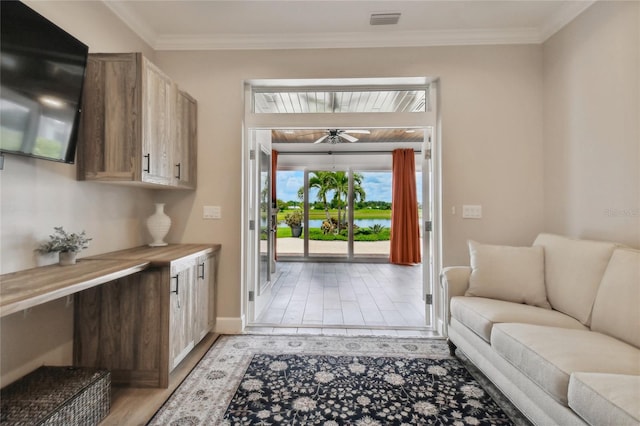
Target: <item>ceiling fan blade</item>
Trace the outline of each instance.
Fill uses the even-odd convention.
[[[361,134],[368,134],[372,133],[368,130],[360,129],[353,129],[349,130],[345,130],[341,133]]]
[[[329,138],[329,135],[325,135],[321,137],[314,142],[314,144],[317,144],[323,142],[328,136]]]
[[[344,133],[340,133],[339,136],[340,137],[350,142],[354,142],[358,141],[358,138],[356,138],[348,134]]]

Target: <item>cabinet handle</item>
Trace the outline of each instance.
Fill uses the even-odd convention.
[[[201,268],[201,273],[197,276],[201,279],[205,279],[205,264],[204,262],[200,264],[199,263],[198,267]]]
[[[145,172],[150,173],[150,153],[145,155],[144,156],[144,157],[147,161],[147,165],[145,169],[142,170]]]
[[[179,287],[179,275],[175,275],[177,276],[172,277],[173,280],[174,278],[176,283],[175,288],[175,290],[171,291],[171,293],[175,293],[177,297],[177,305],[180,310],[180,306]]]
[[[177,176],[174,176],[178,179],[181,179],[181,163],[177,163],[176,165],[177,169]]]
[[[177,275],[171,278],[174,279],[176,283],[175,290],[171,291],[171,293],[175,293],[177,296],[179,293],[179,275]]]

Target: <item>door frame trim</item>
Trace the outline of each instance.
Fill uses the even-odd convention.
[[[252,253],[251,236],[252,232],[249,228],[249,222],[254,214],[251,193],[254,188],[251,179],[249,129],[344,128],[359,127],[363,128],[418,127],[432,127],[435,134],[431,142],[432,164],[432,181],[430,185],[433,191],[431,195],[433,228],[430,236],[432,264],[428,266],[428,274],[423,272],[424,283],[430,285],[433,303],[430,313],[429,328],[442,334],[444,327],[442,300],[439,279],[442,268],[442,191],[441,118],[439,78],[428,78],[430,106],[424,113],[333,113],[311,114],[255,114],[252,110],[252,90],[254,83],[260,84],[263,80],[244,80],[245,112],[242,124],[242,157],[241,260],[241,282],[240,289],[241,313],[248,323],[252,321],[248,311],[248,284],[257,277],[251,272],[252,262],[250,258]],[[426,263],[423,258],[423,270]],[[423,183],[425,178],[423,171]]]

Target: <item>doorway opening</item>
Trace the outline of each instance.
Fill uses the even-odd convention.
[[[243,312],[248,325],[257,326],[315,329],[334,327],[370,329],[407,328],[438,331],[438,287],[433,285],[435,273],[439,273],[439,244],[432,225],[439,209],[435,188],[439,185],[433,172],[432,161],[437,136],[435,103],[436,85],[433,80],[422,79],[423,85],[381,87],[369,82],[366,88],[349,79],[333,86],[303,84],[294,88],[271,81],[249,82],[247,86],[247,105],[244,142],[246,147],[244,198],[247,228],[243,233],[243,281],[245,292]],[[392,151],[400,148],[413,150],[415,156],[422,262],[412,267],[390,264],[391,178]]]
[[[284,164],[275,170],[277,230],[275,236],[279,261],[309,261],[385,263],[389,261],[390,251],[392,204],[392,172],[385,169],[391,165],[391,153],[379,153],[384,158],[366,166],[322,167],[315,169],[318,158],[287,160],[283,151],[279,157]],[[418,216],[418,223],[422,224],[422,171],[417,171],[415,175]],[[345,158],[351,164],[357,164],[357,158]],[[424,231],[420,225],[420,241]]]

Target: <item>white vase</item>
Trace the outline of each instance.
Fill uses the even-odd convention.
[[[146,222],[148,230],[154,241],[148,245],[152,247],[165,246],[168,244],[163,241],[169,231],[171,224],[171,218],[165,214],[164,209],[165,203],[155,203],[156,208],[155,213],[148,218]]]
[[[59,252],[59,264],[63,266],[73,265],[77,263],[76,262],[77,252],[74,252],[70,251],[68,252]]]

